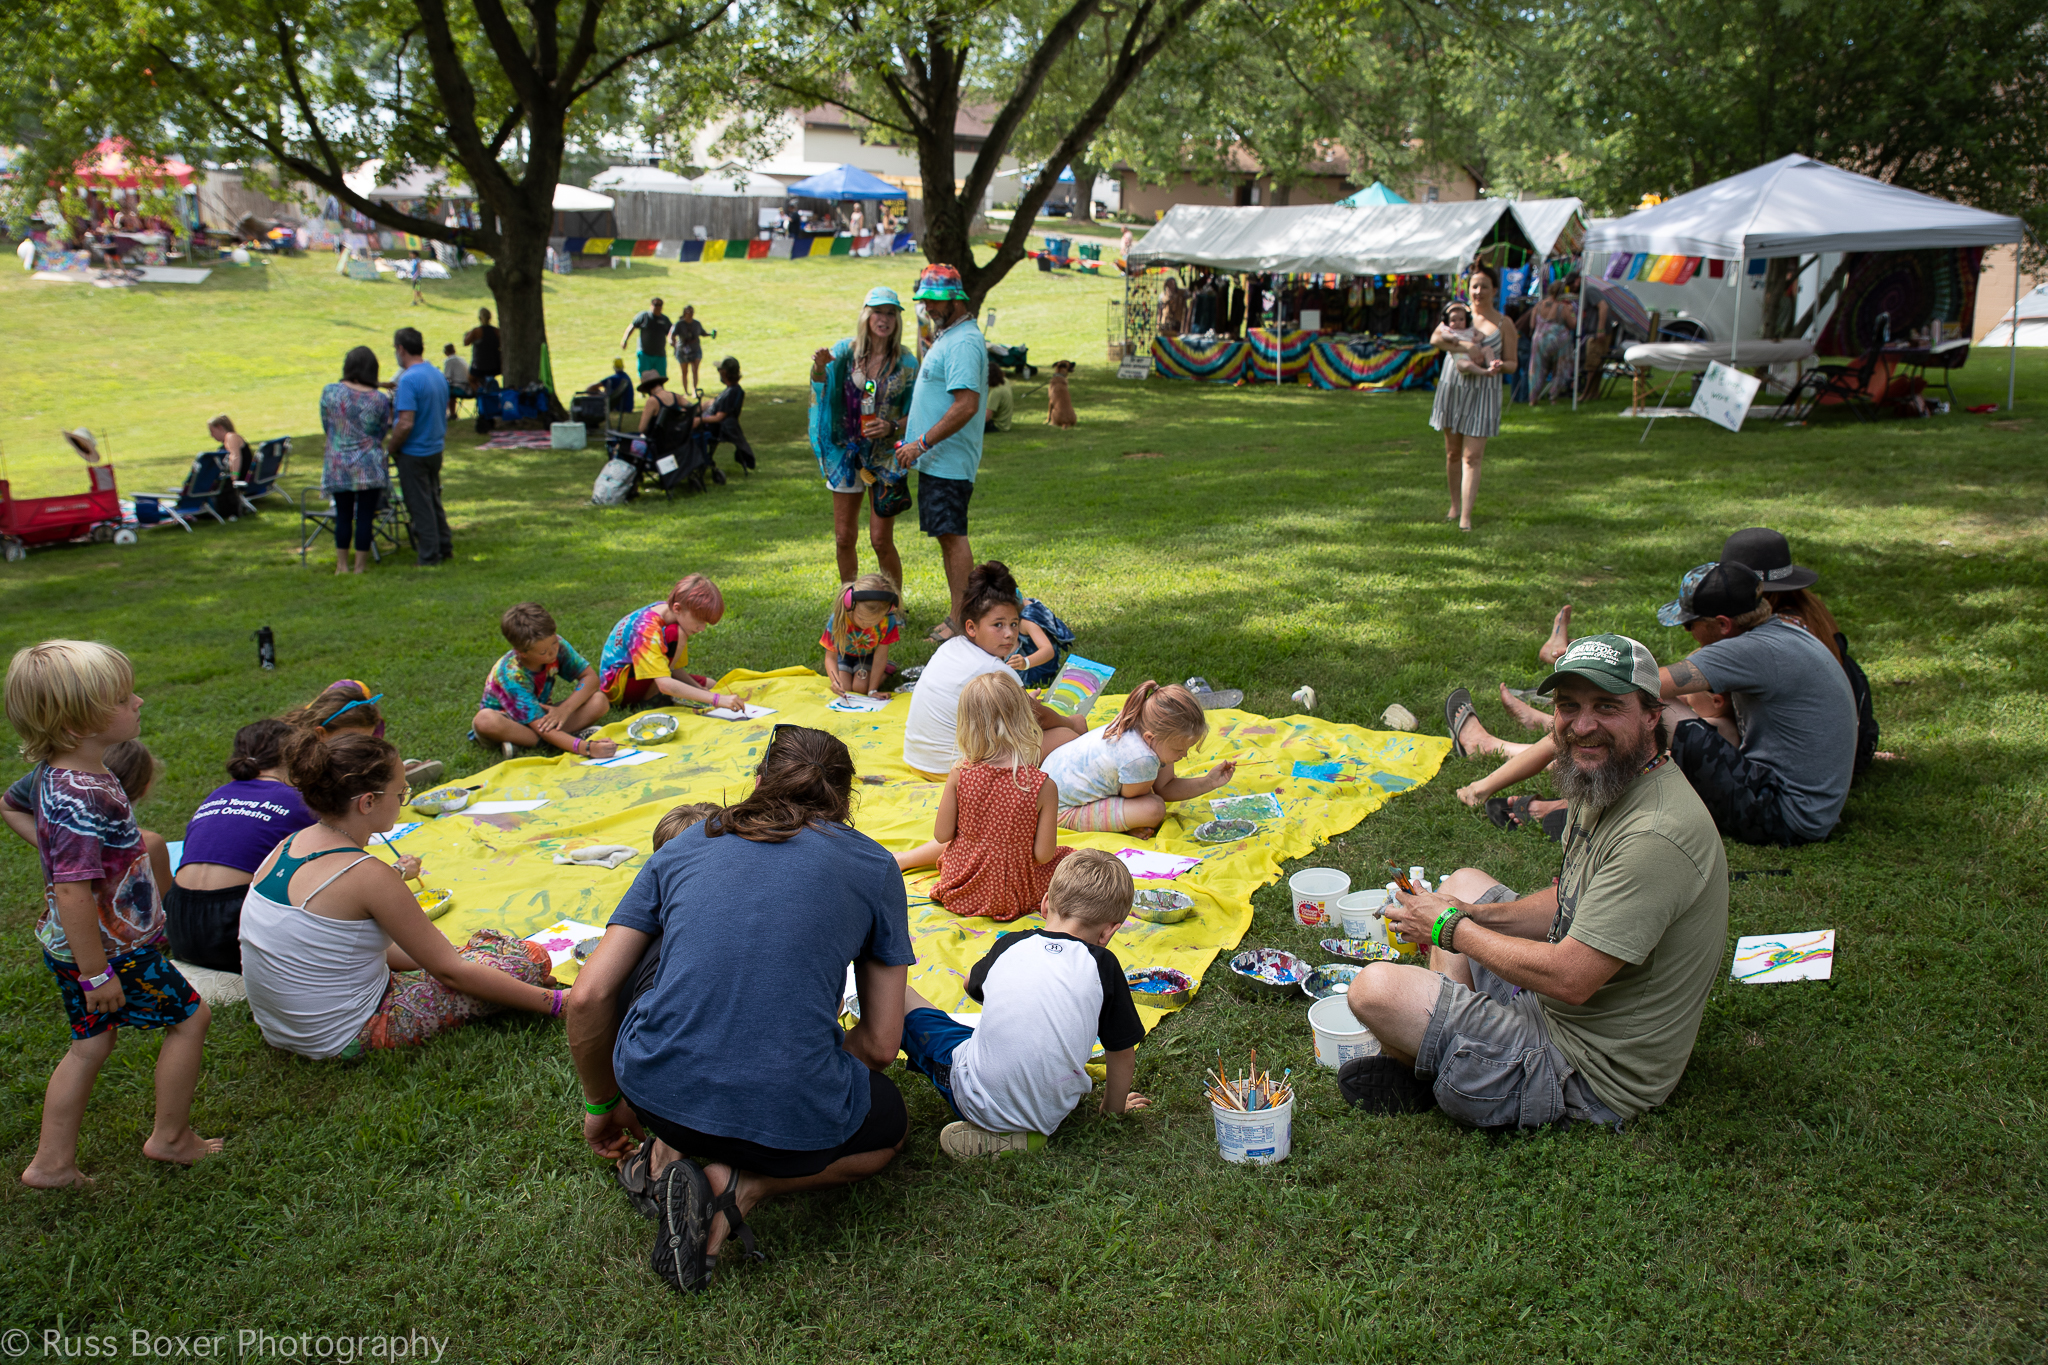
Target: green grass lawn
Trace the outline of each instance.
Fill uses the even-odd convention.
[[[1776,525],[1811,567],[1874,680],[1886,749],[1828,844],[1791,851],[1730,847],[1732,867],[1793,872],[1734,886],[1730,933],[1839,929],[1833,985],[1715,988],[1688,1074],[1669,1102],[1618,1136],[1576,1128],[1497,1142],[1432,1115],[1389,1120],[1350,1115],[1314,1064],[1304,1011],[1206,990],[1140,1048],[1138,1082],[1160,1105],[1124,1122],[1077,1115],[1041,1158],[961,1168],[936,1149],[944,1108],[921,1079],[899,1072],[914,1120],[908,1151],[883,1177],[842,1193],[763,1206],[752,1221],[775,1259],[679,1301],[645,1269],[649,1233],[579,1143],[578,1087],[556,1028],[529,1018],[482,1023],[418,1051],[339,1068],[270,1052],[241,1006],[217,1011],[194,1118],[229,1154],[186,1172],[143,1160],[155,1043],[124,1040],[92,1101],[81,1158],[99,1188],[53,1198],[0,1180],[0,1326],[127,1337],[129,1332],[432,1333],[461,1361],[2039,1360],[2044,1336],[2044,979],[2035,926],[2048,886],[2048,573],[2039,399],[2011,415],[1725,432],[1690,421],[1643,429],[1603,409],[1514,413],[1489,457],[1477,531],[1447,529],[1427,398],[1116,383],[1100,359],[1107,282],[1019,272],[995,295],[1000,336],[1079,359],[1077,430],[1043,429],[1027,396],[1017,431],[992,440],[974,510],[975,549],[1007,560],[1125,680],[1205,675],[1272,715],[1311,682],[1327,718],[1369,724],[1398,700],[1440,731],[1443,693],[1464,682],[1496,726],[1495,679],[1526,686],[1552,612],[1569,599],[1582,629],[1631,632],[1669,662],[1690,644],[1651,613],[1733,527]],[[581,646],[689,569],[718,578],[731,609],[692,653],[708,671],[807,663],[833,583],[828,506],[802,435],[807,352],[841,335],[869,283],[909,284],[912,264],[835,261],[638,268],[550,285],[557,375],[596,378],[647,292],[694,303],[747,365],[759,474],[699,498],[590,509],[595,453],[472,452],[465,424],[446,477],[459,559],[431,574],[392,562],[359,579],[296,566],[295,516],[146,534],[138,546],[44,550],[0,569],[1,648],[62,634],[116,642],[136,660],[146,736],[169,769],[142,822],[173,835],[221,773],[233,729],[351,675],[385,690],[396,743],[465,772],[495,760],[462,739],[506,604],[540,599]],[[17,482],[56,493],[83,481],[53,439],[60,424],[110,429],[125,487],[169,484],[221,409],[252,435],[301,434],[300,473],[317,468],[313,401],[346,349],[424,314],[437,349],[483,297],[473,274],[408,310],[402,288],[340,281],[317,259],[222,276],[198,290],[103,291],[6,279],[1,428]],[[43,1084],[66,1042],[61,1011],[29,932],[40,899],[32,851],[0,841],[0,1160],[17,1172],[33,1150]],[[1367,879],[1382,862],[1480,866],[1523,888],[1555,874],[1553,845],[1496,831],[1452,795],[1484,767],[1457,760],[1313,857]],[[1219,1162],[1198,1079],[1204,1063],[1252,1049],[1303,1078],[1291,1162],[1245,1171]],[[905,528],[908,603],[928,624],[944,599],[935,554]],[[1248,943],[1311,950],[1276,885],[1260,892]],[[2004,396],[2002,356],[1962,373],[1965,403]],[[276,630],[279,669],[259,671],[251,632]],[[2048,357],[2024,356],[2020,394],[2041,393]]]

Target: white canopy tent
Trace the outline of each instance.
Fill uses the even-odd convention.
[[[694,180],[660,168],[641,166],[612,166],[591,178],[590,189],[600,191],[687,194],[700,192]]]
[[[1980,246],[2020,242],[2025,234],[2022,220],[1958,205],[1833,166],[1802,155],[1791,155],[1588,230],[1584,251],[1668,254],[1741,261],[1741,278],[1749,260],[1831,252],[1862,252]],[[2013,361],[2009,358],[2008,409],[2013,402]]]
[[[1565,253],[1578,250],[1576,241],[1585,231],[1582,199],[1568,198],[1512,201],[1512,210],[1536,255],[1547,256],[1558,254],[1558,243],[1563,240]],[[1578,228],[1572,230],[1576,219]]]
[[[770,175],[730,163],[706,172],[695,181],[694,193],[715,197],[756,197],[784,199],[788,193],[785,183]]]
[[[2043,284],[2018,299],[2013,307],[1985,337],[1980,344],[1987,346],[2009,346],[2048,347],[2048,284]]]
[[[555,188],[552,205],[555,211],[576,213],[609,211],[615,207],[615,200],[605,195],[571,185],[558,183]]]
[[[1367,206],[1233,207],[1177,205],[1132,249],[1131,260],[1142,265],[1193,265],[1241,273],[1436,274],[1455,272],[1470,263],[1495,226],[1515,208],[1509,201],[1493,199],[1468,202]],[[1513,221],[1517,234],[1528,235],[1518,215]]]
[[[412,167],[387,184],[381,182],[384,163],[378,158],[361,163],[357,170],[344,176],[344,183],[352,190],[367,199],[379,202],[404,202],[422,199],[469,200],[475,197],[472,190],[465,186],[449,183],[445,171]]]

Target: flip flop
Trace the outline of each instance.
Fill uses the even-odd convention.
[[[1451,741],[1453,757],[1464,758],[1470,756],[1459,738],[1462,725],[1476,715],[1471,696],[1467,689],[1460,687],[1452,692],[1445,700],[1444,711]]]
[[[654,1186],[654,1198],[657,1208],[657,1232],[650,1258],[651,1269],[665,1282],[682,1293],[699,1292],[706,1287],[713,1267],[704,1250],[711,1221],[712,1200],[708,1180],[697,1163],[681,1157],[666,1169]]]

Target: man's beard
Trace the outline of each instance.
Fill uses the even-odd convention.
[[[1635,748],[1626,752],[1610,747],[1578,744],[1558,733],[1559,751],[1550,768],[1561,796],[1594,812],[1602,811],[1617,800],[1653,755],[1655,737],[1646,733]],[[1579,749],[1606,748],[1605,760],[1589,772],[1574,762],[1573,751]]]

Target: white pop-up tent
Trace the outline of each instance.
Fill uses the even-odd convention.
[[[1800,155],[1791,155],[1589,229],[1584,245],[1585,252],[1626,252],[1693,256],[1742,261],[1745,276],[1747,260],[1833,252],[1864,252],[1996,245],[2021,242],[2025,229],[2021,219],[1977,210],[1877,180]],[[2008,409],[2012,404],[2012,372],[2009,358]]]
[[[1455,272],[1471,262],[1497,224],[1516,207],[1507,200],[1491,199],[1468,202],[1364,206],[1234,207],[1176,205],[1132,250],[1130,260],[1141,265],[1191,265],[1241,273],[1438,274]],[[1517,237],[1528,236],[1519,214],[1511,219]]]
[[[1575,252],[1585,229],[1583,218],[1583,201],[1575,197],[1513,201],[1510,207],[1537,256],[1558,254],[1559,242],[1563,243],[1564,252]]]
[[[2043,284],[2021,297],[1993,329],[1987,333],[1980,344],[1987,346],[2009,346],[2048,347],[2048,284]]]
[[[698,193],[695,180],[660,168],[644,166],[612,166],[591,178],[590,188],[599,191],[683,194]]]

